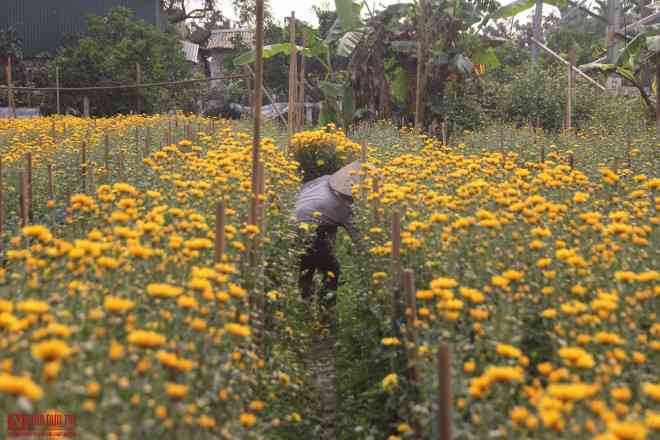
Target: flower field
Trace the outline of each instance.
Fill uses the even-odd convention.
[[[299,133],[294,140],[295,155],[323,167],[334,155],[317,150],[320,142],[346,155],[341,162],[357,157],[360,148],[349,137],[368,143],[362,185],[354,189],[356,223],[370,251],[359,255],[342,239],[339,256],[343,266],[339,296],[337,438],[438,438],[437,349],[441,342],[451,347],[452,417],[455,439],[544,438],[650,439],[660,435],[659,231],[660,169],[657,141],[645,131],[604,151],[598,147],[612,138],[596,131],[573,138],[536,137],[526,129],[467,135],[452,147],[381,124],[348,137],[332,129]],[[104,119],[48,118],[0,122],[4,267],[0,279],[0,408],[3,412],[76,413],[78,435],[93,438],[322,438],[316,400],[325,390],[313,390],[302,353],[312,333],[323,331],[298,297],[295,229],[288,218],[301,180],[296,160],[286,156],[277,135],[262,141],[265,191],[256,209],[264,214],[258,225],[250,225],[251,138],[235,123],[179,115]],[[31,176],[26,227],[20,225],[20,173]],[[216,255],[216,203],[225,204],[224,253]],[[400,275],[404,269],[417,288],[405,289]],[[400,230],[391,220],[400,217]]]

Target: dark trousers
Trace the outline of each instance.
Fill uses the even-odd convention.
[[[319,296],[323,306],[328,307],[333,307],[336,302],[336,294],[340,271],[340,266],[334,254],[335,241],[337,232],[337,226],[319,225],[314,234],[305,244],[305,252],[300,259],[300,269],[299,286],[302,292],[302,297],[306,300],[310,299],[314,292],[313,280],[315,271],[319,271],[323,277],[323,284]]]

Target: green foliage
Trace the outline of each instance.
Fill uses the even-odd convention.
[[[511,81],[505,83],[489,80],[486,86],[490,93],[490,98],[494,101],[487,103],[496,110],[497,117],[507,121],[521,124],[538,123],[546,130],[560,130],[565,119],[566,97],[566,69],[562,66],[543,66],[530,64],[521,66],[510,72]],[[578,126],[587,120],[593,115],[595,107],[601,104],[601,99],[591,86],[579,81],[576,86],[576,98],[574,102],[574,124]]]
[[[191,69],[183,54],[179,38],[173,28],[163,32],[156,27],[142,21],[134,20],[129,9],[119,7],[111,10],[106,17],[88,16],[89,36],[80,39],[75,46],[62,48],[49,67],[51,83],[54,83],[56,65],[59,69],[62,87],[81,87],[107,85],[134,84],[136,80],[136,64],[140,64],[143,83],[171,81],[189,79],[192,75]],[[142,100],[142,107],[145,112],[161,111],[165,109],[184,108],[191,103],[196,93],[196,86],[187,86],[173,89],[158,88],[100,91],[93,94],[85,92],[90,97],[93,113],[100,115],[108,115],[118,113],[130,113],[135,111],[138,98]],[[64,93],[62,97],[64,106],[81,108],[82,94]]]

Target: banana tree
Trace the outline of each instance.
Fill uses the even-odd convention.
[[[614,63],[604,63],[594,62],[579,66],[584,71],[591,70],[610,74],[614,74],[622,78],[630,83],[639,90],[641,98],[645,104],[649,114],[656,114],[656,103],[653,102],[651,97],[644,84],[644,79],[642,75],[644,65],[649,65],[656,66],[657,71],[660,60],[660,24],[654,25],[642,26],[639,33],[618,53]]]

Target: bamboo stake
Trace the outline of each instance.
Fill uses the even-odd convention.
[[[81,174],[82,188],[82,192],[84,195],[87,191],[87,158],[86,143],[84,140],[81,147]]]
[[[451,376],[451,353],[448,344],[442,342],[438,348],[437,362],[438,386],[438,425],[439,440],[452,440],[451,408],[452,404]]]
[[[545,45],[533,37],[531,37],[531,41],[538,45],[551,55],[556,59],[563,63],[563,64],[568,65],[568,61],[565,60],[559,55],[550,49]],[[577,67],[573,67],[573,71],[584,78],[596,86],[603,91],[606,91],[606,88],[594,80],[579,69]]]
[[[27,207],[27,212],[28,218],[31,223],[35,220],[33,219],[32,204],[32,153],[28,152],[26,155],[26,167],[27,189],[27,194],[26,192],[27,197],[26,201]]]
[[[572,128],[572,117],[573,113],[572,104],[574,91],[574,75],[573,70],[575,66],[576,58],[576,50],[574,46],[569,49],[569,54],[568,75],[566,103],[566,130],[571,132]]]
[[[225,224],[226,220],[225,213],[225,203],[222,198],[216,205],[215,220],[215,262],[218,263],[222,262],[223,256],[225,249]]]
[[[403,285],[407,301],[405,334],[407,343],[408,361],[408,373],[410,381],[415,389],[415,393],[418,393],[419,381],[419,374],[417,368],[417,330],[416,328],[417,316],[416,293],[414,279],[414,271],[410,269],[403,270]],[[413,426],[417,438],[421,438],[421,426],[417,417],[413,415]]]
[[[283,124],[283,125],[287,125],[287,121],[284,117],[276,103],[273,97],[265,86],[262,86],[262,91],[272,105],[275,112]],[[255,74],[250,67],[251,66],[246,65],[245,68],[252,78],[255,78]],[[214,130],[212,128],[212,133]],[[214,121],[211,122],[214,124]]]
[[[290,53],[289,85],[288,116],[288,143],[290,146],[293,135],[295,132],[295,110],[294,110],[296,99],[296,74],[297,70],[296,61],[297,61],[296,54],[295,31],[295,12],[292,11],[289,23],[290,43],[291,48]]]
[[[300,103],[300,107],[298,110],[298,120],[297,127],[304,127],[305,121],[304,117],[305,115],[305,83],[304,85],[305,77],[305,56],[304,49],[307,43],[306,34],[303,33],[303,50],[301,51],[300,74],[298,95],[298,99]]]
[[[259,193],[258,182],[258,170],[260,159],[261,127],[262,87],[263,89],[263,49],[264,27],[264,9],[263,0],[257,0],[256,5],[256,31],[255,35],[256,43],[256,52],[255,69],[254,94],[255,100],[253,112],[254,116],[252,159],[252,171],[251,190],[254,199]],[[255,223],[251,223],[256,225],[256,218],[252,218]]]

